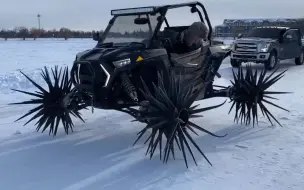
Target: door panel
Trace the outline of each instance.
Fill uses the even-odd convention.
[[[282,59],[287,59],[288,55],[288,51],[289,47],[290,44],[288,42],[284,41],[285,42],[280,43],[279,50],[280,51],[279,56],[280,54],[279,58]]]
[[[299,42],[300,41],[300,37],[298,33],[299,33],[298,30],[294,29],[290,30],[292,31],[292,50],[291,48],[292,53],[290,53],[294,56],[291,58],[299,57],[301,53],[301,46]]]
[[[292,47],[293,49],[292,45],[293,47],[292,42],[292,32],[293,31],[289,30],[288,31],[287,30],[283,36],[283,42],[282,44],[284,48],[284,59],[288,59],[292,58],[293,54],[292,56]]]
[[[287,31],[283,36],[284,41],[282,45],[283,45],[284,49],[284,55],[285,59],[291,59],[299,56],[300,54],[300,46],[298,42],[298,39],[297,30],[293,29],[291,29]]]

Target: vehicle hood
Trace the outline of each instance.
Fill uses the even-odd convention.
[[[253,37],[251,38],[247,37],[249,38],[243,38],[235,40],[236,43],[257,43],[255,44],[260,43],[269,43],[278,42],[278,40],[277,39],[265,38],[257,38]]]
[[[111,47],[96,47],[92,49],[86,50],[82,52],[79,52],[76,56],[76,60],[83,61],[95,61],[99,60],[108,61],[112,61],[126,58],[127,57],[130,55],[136,54],[136,52],[139,52],[145,48],[137,46],[138,47],[130,46],[113,46]]]

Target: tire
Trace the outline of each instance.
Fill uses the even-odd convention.
[[[304,62],[304,51],[301,51],[300,57],[296,58],[295,59],[295,64],[298,65],[302,65]]]
[[[158,75],[158,83],[153,85],[156,87],[153,93],[147,88],[147,84],[142,80],[144,88],[142,92],[147,101],[142,104],[144,107],[136,120],[144,120],[148,121],[145,127],[138,133],[138,137],[134,144],[138,142],[138,140],[142,138],[145,133],[151,133],[145,143],[149,144],[147,151],[150,155],[151,159],[157,147],[159,147],[160,156],[161,160],[166,163],[171,155],[175,159],[174,155],[177,147],[182,151],[186,166],[188,168],[186,153],[187,151],[191,154],[194,161],[196,164],[196,161],[191,149],[191,144],[196,148],[211,166],[210,162],[193,139],[190,132],[197,134],[195,130],[196,130],[206,133],[215,137],[224,137],[227,135],[216,135],[197,125],[192,122],[192,118],[201,117],[202,112],[217,108],[223,105],[226,101],[218,105],[197,109],[195,105],[192,105],[203,88],[197,91],[197,93],[193,93],[195,85],[197,81],[190,82],[181,78],[173,72],[169,72],[168,82],[159,72]],[[163,147],[162,140],[164,140],[167,139]]]
[[[269,70],[273,70],[277,65],[278,64],[278,60],[277,53],[274,51],[273,50],[270,54],[269,59],[265,62],[264,67],[265,65],[265,69]]]
[[[237,68],[241,66],[241,62],[237,60],[233,59],[230,59],[231,66],[235,68],[236,66]]]

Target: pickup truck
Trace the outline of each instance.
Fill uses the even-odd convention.
[[[282,60],[289,59],[294,59],[296,65],[302,65],[304,61],[304,45],[301,39],[301,31],[296,28],[282,27],[270,26],[265,27],[256,27],[249,31],[247,35],[243,37],[240,33],[238,37],[233,43],[231,47],[232,50],[231,55],[231,65],[234,67],[238,67],[244,62],[252,62],[265,64],[264,65],[266,69],[271,70],[275,68],[278,63]]]

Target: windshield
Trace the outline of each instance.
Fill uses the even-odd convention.
[[[275,28],[255,28],[250,31],[249,32],[246,36],[249,37],[267,38],[275,39],[279,39],[280,37],[285,31],[281,29]]]
[[[146,43],[149,41],[152,35],[157,24],[157,17],[161,15],[157,14],[155,15],[139,15],[119,16],[117,17],[109,32],[107,33],[103,42],[104,43],[112,42],[116,44],[120,43],[141,42]],[[149,27],[149,23],[146,23],[141,20],[141,24],[137,23],[135,25],[135,19],[137,19],[138,18],[142,18],[140,19],[148,18],[150,21],[151,25]]]

